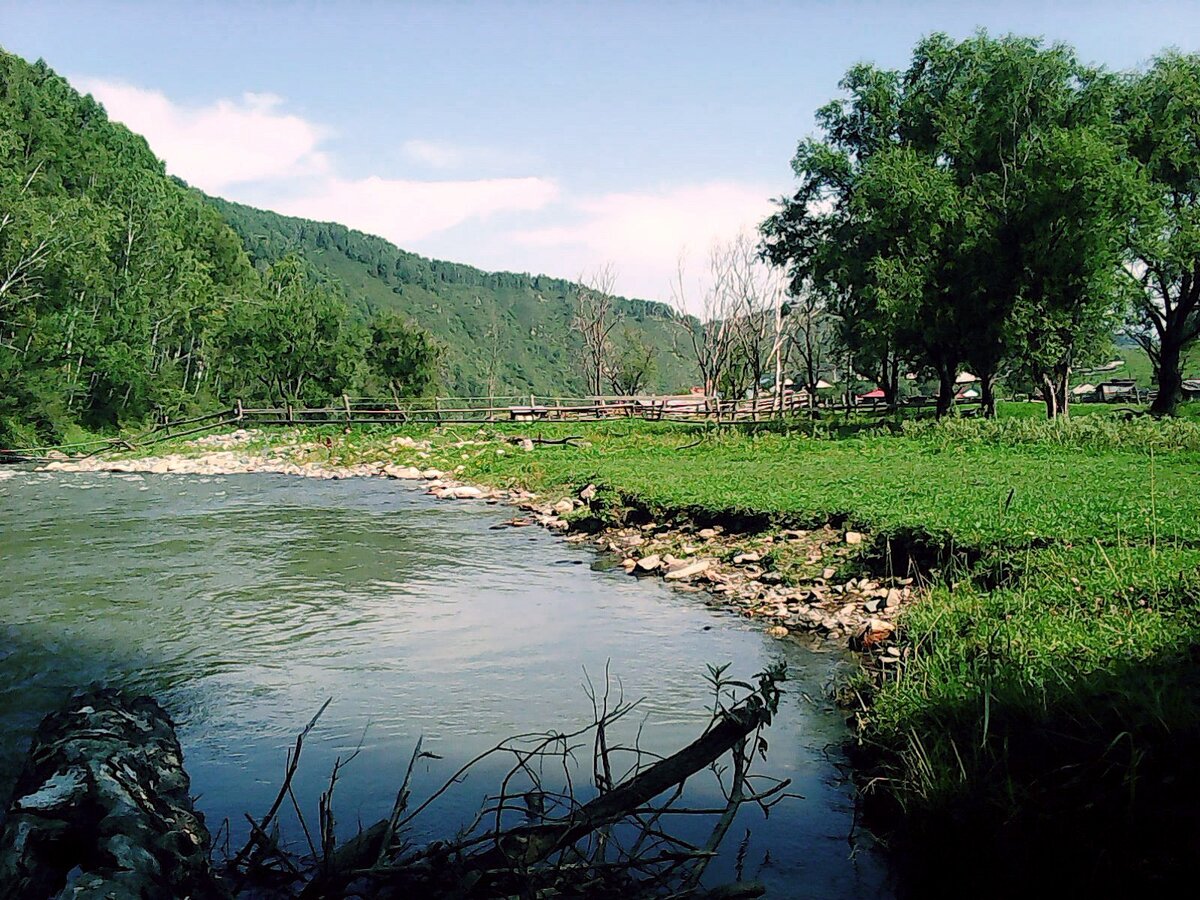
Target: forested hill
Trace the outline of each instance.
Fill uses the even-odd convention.
[[[547,395],[585,390],[581,361],[582,341],[573,326],[576,284],[562,279],[505,272],[489,273],[467,265],[428,259],[400,249],[386,240],[336,224],[289,217],[216,198],[208,198],[242,239],[249,256],[258,266],[269,264],[290,253],[299,253],[320,272],[341,287],[351,304],[366,316],[393,310],[413,319],[444,345],[444,388],[463,394],[480,395],[511,392]],[[695,382],[695,364],[676,350],[680,335],[671,308],[661,302],[618,299],[615,304],[621,321],[612,334],[617,354],[631,344],[657,348],[648,386],[653,390],[678,390]]]
[[[79,94],[42,62],[31,64],[0,49],[0,441],[60,437],[74,423],[100,427],[140,419],[187,396],[199,403],[214,380],[218,323],[234,299],[254,293],[258,279],[235,235],[195,193],[170,180],[143,138],[109,121],[101,105]]]
[[[385,241],[337,226],[312,223],[215,200],[170,177],[142,137],[109,120],[102,106],[79,93],[41,61],[33,64],[0,49],[0,447],[65,442],[83,429],[113,429],[242,401],[321,405],[342,394],[400,397],[432,393],[557,393],[583,390],[582,342],[571,327],[578,298],[567,281],[490,273],[406,254]],[[627,345],[652,354],[658,363],[649,386],[681,387],[693,382],[690,370],[676,353],[669,309],[661,304],[619,301],[623,320],[611,336],[616,360]]]

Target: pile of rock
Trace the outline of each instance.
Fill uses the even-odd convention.
[[[16,786],[0,839],[0,898],[133,898],[166,897],[216,898],[228,896],[213,875],[209,862],[210,838],[202,817],[194,810],[173,724],[158,704],[146,697],[130,700],[108,690],[81,695],[41,723]]]

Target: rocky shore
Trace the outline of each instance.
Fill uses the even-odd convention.
[[[256,432],[240,430],[229,434],[205,436],[189,443],[183,451],[159,456],[106,458],[102,456],[51,459],[41,471],[169,474],[205,476],[268,473],[325,479],[376,477],[410,481],[438,499],[513,505],[521,512],[493,527],[541,526],[563,535],[569,543],[590,544],[601,553],[611,554],[631,577],[658,577],[675,590],[695,594],[708,604],[757,621],[774,637],[815,636],[870,652],[880,666],[899,659],[900,651],[890,643],[896,614],[916,593],[912,578],[879,579],[865,574],[855,560],[869,536],[828,526],[810,529],[777,529],[756,532],[732,531],[718,524],[706,528],[678,517],[660,521],[617,522],[610,509],[603,517],[593,514],[597,486],[586,485],[572,497],[544,498],[519,488],[498,489],[462,482],[462,465],[450,471],[385,461],[345,463],[333,458],[313,458],[332,443],[310,442],[255,449]],[[392,458],[404,456],[421,463],[431,457],[431,442],[396,436],[384,447]],[[494,442],[466,440],[449,445],[465,459],[473,452],[533,452],[532,442],[496,447]],[[780,571],[777,562],[787,559],[791,571]]]

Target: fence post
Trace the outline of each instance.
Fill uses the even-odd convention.
[[[441,418],[440,398],[435,395],[435,418],[440,425],[442,420]]]
[[[235,412],[236,416],[236,421],[241,422],[244,418],[244,410],[242,401],[240,398],[236,400]]]
[[[344,409],[348,426],[351,422],[351,410],[349,398],[344,392],[342,396]]]

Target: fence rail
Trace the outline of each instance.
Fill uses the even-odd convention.
[[[142,433],[128,437],[88,442],[91,455],[113,449],[145,448],[165,441],[230,427],[352,425],[530,423],[564,421],[582,423],[632,419],[720,425],[778,421],[810,414],[814,409],[822,413],[855,412],[880,415],[892,410],[884,403],[824,404],[813,407],[803,395],[780,399],[767,395],[755,399],[723,400],[701,396],[559,396],[516,395],[483,397],[381,398],[352,398],[344,395],[339,406],[305,407],[286,404],[281,407],[245,407],[240,400],[232,408],[178,420],[164,419]],[[48,458],[37,454],[62,448],[41,447],[24,450],[0,450],[0,462],[28,461]],[[976,400],[956,401],[961,407],[980,403]],[[917,409],[933,405],[930,401],[905,407]],[[85,445],[70,445],[82,449]]]

